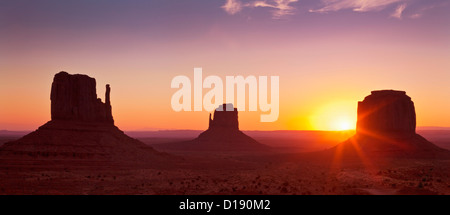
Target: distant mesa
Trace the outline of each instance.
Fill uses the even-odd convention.
[[[156,145],[155,148],[160,149],[178,150],[201,151],[265,151],[270,149],[270,147],[260,143],[245,134],[239,130],[238,115],[238,111],[231,103],[220,105],[214,112],[214,119],[210,113],[209,118],[209,125],[208,129],[200,134],[196,139],[189,141]]]
[[[114,125],[110,96],[111,88],[106,84],[105,103],[98,98],[96,92],[96,80],[86,75],[77,74],[73,75],[63,71],[54,76],[50,97],[51,101],[51,120],[33,132],[16,141],[5,143],[0,149],[0,160],[4,162],[25,162],[34,164],[51,161],[71,162],[80,166],[83,162],[88,166],[121,164],[129,164],[134,165],[138,163],[153,165],[157,165],[158,161],[164,160],[166,155],[157,151],[141,142],[126,135]]]
[[[386,90],[373,91],[362,101],[358,102],[357,119],[356,133],[353,137],[331,149],[334,153],[339,153],[344,157],[361,156],[380,157],[397,157],[420,158],[433,158],[450,157],[450,152],[435,145],[416,133],[416,116],[414,104],[410,97],[404,91]]]

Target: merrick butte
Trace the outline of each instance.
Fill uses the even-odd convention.
[[[225,90],[226,92],[226,103],[234,103],[237,107],[239,111],[246,111],[246,84],[248,87],[248,111],[257,111],[258,109],[267,114],[261,114],[260,122],[273,122],[277,120],[279,115],[279,76],[271,76],[270,79],[271,86],[270,91],[270,103],[268,96],[268,80],[267,76],[259,76],[258,79],[254,76],[249,76],[245,78],[242,76],[226,76]],[[202,74],[202,68],[194,68],[194,80],[193,89],[194,111],[202,111],[204,109],[210,112],[223,103],[223,82],[221,78],[217,76],[207,76],[203,81]],[[186,76],[181,76],[173,77],[171,84],[171,88],[180,88],[173,95],[171,99],[171,106],[174,111],[192,111],[191,80]],[[203,97],[203,88],[207,88],[211,89]],[[227,106],[226,111],[233,111],[232,106]],[[235,94],[237,95],[237,102],[235,104]],[[237,89],[235,92],[235,85]]]

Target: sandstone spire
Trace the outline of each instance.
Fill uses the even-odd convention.
[[[106,120],[107,122],[111,122],[114,123],[113,117],[112,114],[112,108],[110,100],[110,95],[111,89],[109,84],[106,85],[105,98],[105,104]]]

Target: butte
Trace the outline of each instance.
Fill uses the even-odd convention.
[[[435,145],[416,133],[416,116],[414,104],[410,97],[404,91],[386,90],[373,91],[362,101],[358,102],[356,134],[352,137],[336,146],[328,151],[341,158],[350,158],[371,159],[379,157],[422,159],[431,159],[450,158],[450,151],[441,148]]]
[[[181,142],[161,144],[154,148],[161,149],[175,150],[198,151],[230,152],[231,151],[235,152],[244,151],[248,152],[255,151],[265,151],[270,150],[270,147],[260,143],[239,130],[238,113],[237,108],[233,108],[233,104],[222,104],[214,112],[213,119],[211,113],[209,116],[209,126],[207,130],[201,133],[198,137],[193,140]],[[227,111],[227,105],[232,107],[228,108],[233,111]]]
[[[110,98],[111,87],[106,84],[105,103],[98,98],[96,92],[96,80],[86,75],[77,74],[73,75],[63,72],[54,75],[51,91],[51,120],[34,131],[18,140],[6,143],[0,148],[0,162],[8,164],[31,166],[43,165],[53,167],[77,167],[84,166],[89,167],[104,166],[108,167],[121,166],[158,166],[162,163],[168,163],[169,155],[158,152],[143,143],[124,134],[114,123]]]

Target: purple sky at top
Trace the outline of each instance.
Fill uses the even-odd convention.
[[[241,0],[188,0],[184,1],[168,0],[78,0],[74,1],[68,0],[63,1],[55,0],[7,0],[0,3],[0,24],[3,35],[18,28],[66,29],[79,31],[97,29],[116,29],[118,34],[122,30],[133,31],[137,33],[142,33],[146,32],[156,36],[169,37],[189,36],[193,36],[213,24],[219,23],[237,29],[247,28],[247,30],[276,28],[278,30],[293,28],[300,30],[311,30],[317,25],[326,25],[330,27],[339,24],[339,28],[348,26],[363,26],[375,22],[384,24],[395,23],[407,25],[412,21],[408,19],[422,19],[421,24],[415,26],[419,28],[438,22],[447,21],[450,16],[448,12],[449,1],[443,0],[369,0],[365,1],[355,0],[269,0],[263,1],[253,0],[249,1]],[[240,5],[237,9],[231,10],[226,7],[228,1],[232,5]],[[399,7],[403,8],[400,16],[395,15]],[[403,19],[402,23],[394,19]],[[367,4],[357,2],[369,2]]]

